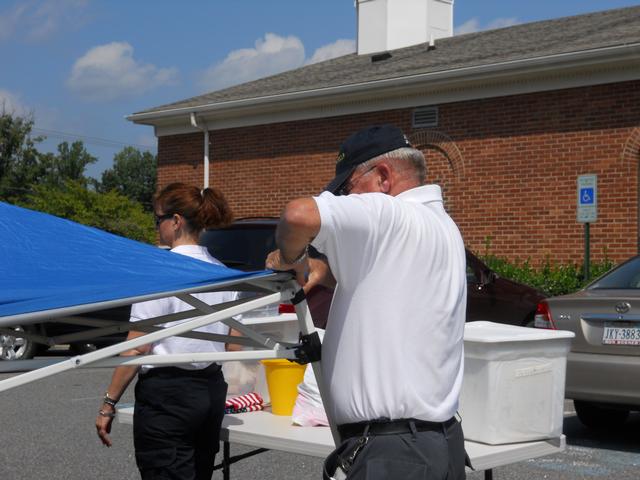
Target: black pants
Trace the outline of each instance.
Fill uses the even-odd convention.
[[[408,480],[462,480],[466,478],[465,465],[466,454],[464,446],[464,437],[460,423],[456,421],[447,427],[441,429],[393,434],[368,435],[367,443],[359,450],[347,475],[348,480],[393,480],[397,479]],[[346,438],[325,462],[323,479],[328,480],[335,470],[338,456],[348,455],[363,437]]]
[[[155,368],[144,374],[140,375],[135,389],[134,428],[134,441],[136,460],[142,480],[210,480],[213,472],[215,455],[219,449],[219,436],[227,390],[227,386],[219,366],[215,364],[203,370],[190,371],[174,367]]]

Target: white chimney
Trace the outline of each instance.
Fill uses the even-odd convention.
[[[433,39],[453,36],[453,0],[356,0],[358,27],[357,53],[360,55],[391,50],[429,42]]]

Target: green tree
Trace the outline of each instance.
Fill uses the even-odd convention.
[[[14,202],[25,198],[35,185],[41,184],[54,185],[61,188],[67,180],[77,181],[88,186],[88,179],[85,175],[85,170],[88,165],[94,163],[98,160],[88,153],[81,141],[71,143],[63,142],[58,145],[57,154],[51,153],[41,153],[36,148],[36,143],[42,141],[44,137],[32,137],[33,118],[14,115],[3,110],[0,116],[0,199]]]
[[[43,137],[32,137],[31,133],[33,126],[33,118],[17,116],[6,111],[3,107],[0,113],[0,200],[10,201],[25,195],[30,185],[40,180],[43,174],[43,169],[40,160],[40,155],[35,146]]]
[[[116,188],[106,190],[104,194],[89,189],[90,179],[85,176],[85,168],[98,160],[89,154],[81,141],[59,143],[57,153],[40,153],[35,146],[43,137],[32,137],[33,118],[15,115],[2,109],[0,113],[0,200],[9,202],[69,219],[123,236],[151,243],[155,242],[156,236],[152,216],[148,214],[140,203],[118,192]],[[119,176],[135,175],[131,168],[126,168],[130,157],[137,158],[135,154],[126,150],[120,153],[123,159],[115,164],[120,165]],[[149,197],[149,201],[155,187],[155,157],[147,153],[148,157],[140,155],[139,163],[152,163],[153,188]],[[137,179],[129,178],[132,184],[150,182],[138,175]]]
[[[156,235],[152,216],[145,212],[140,203],[133,201],[115,191],[111,191],[103,194],[87,189],[85,183],[81,180],[68,180],[61,186],[43,183],[34,187],[32,192],[24,199],[18,203],[25,207],[59,216],[122,236],[149,243],[155,243]]]
[[[149,212],[152,207],[152,200],[156,187],[156,167],[157,163],[156,156],[148,152],[142,152],[135,148],[128,146],[115,155],[113,168],[105,170],[102,174],[101,181],[97,186],[99,192],[108,192],[114,190],[131,199],[140,202]]]
[[[57,155],[49,154],[42,154],[41,161],[45,175],[43,179],[44,183],[61,187],[69,180],[81,183],[87,185],[88,180],[85,176],[85,171],[87,166],[96,162],[97,158],[88,153],[82,141],[75,141],[70,145],[66,141],[59,144],[57,148],[58,152]]]

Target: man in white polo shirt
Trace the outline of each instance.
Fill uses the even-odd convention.
[[[455,417],[463,370],[463,338],[466,303],[465,250],[459,230],[444,209],[440,186],[425,185],[426,171],[424,156],[412,147],[399,129],[390,125],[368,127],[349,137],[341,147],[336,166],[336,176],[320,196],[291,201],[284,209],[276,235],[279,250],[270,254],[266,266],[280,270],[295,269],[300,279],[310,266],[309,281],[336,286],[322,349],[322,367],[329,394],[328,415],[338,426],[343,442],[325,463],[325,478],[382,479],[460,479],[465,477],[465,456],[462,429]],[[326,262],[308,260],[306,254],[309,243],[326,256]]]

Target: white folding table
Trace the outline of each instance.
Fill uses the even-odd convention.
[[[326,457],[335,447],[329,427],[303,427],[291,425],[291,417],[274,415],[268,410],[238,414],[225,415],[220,437],[223,442],[223,461],[217,468],[222,468],[224,480],[230,479],[230,464],[266,450],[276,450],[318,457]],[[492,478],[494,468],[563,451],[566,445],[565,435],[546,440],[500,445],[489,445],[465,440],[465,447],[475,470],[484,471],[487,480]],[[123,405],[117,409],[119,423],[133,424],[133,406]],[[236,443],[257,448],[258,450],[234,457],[230,455],[230,443]]]

